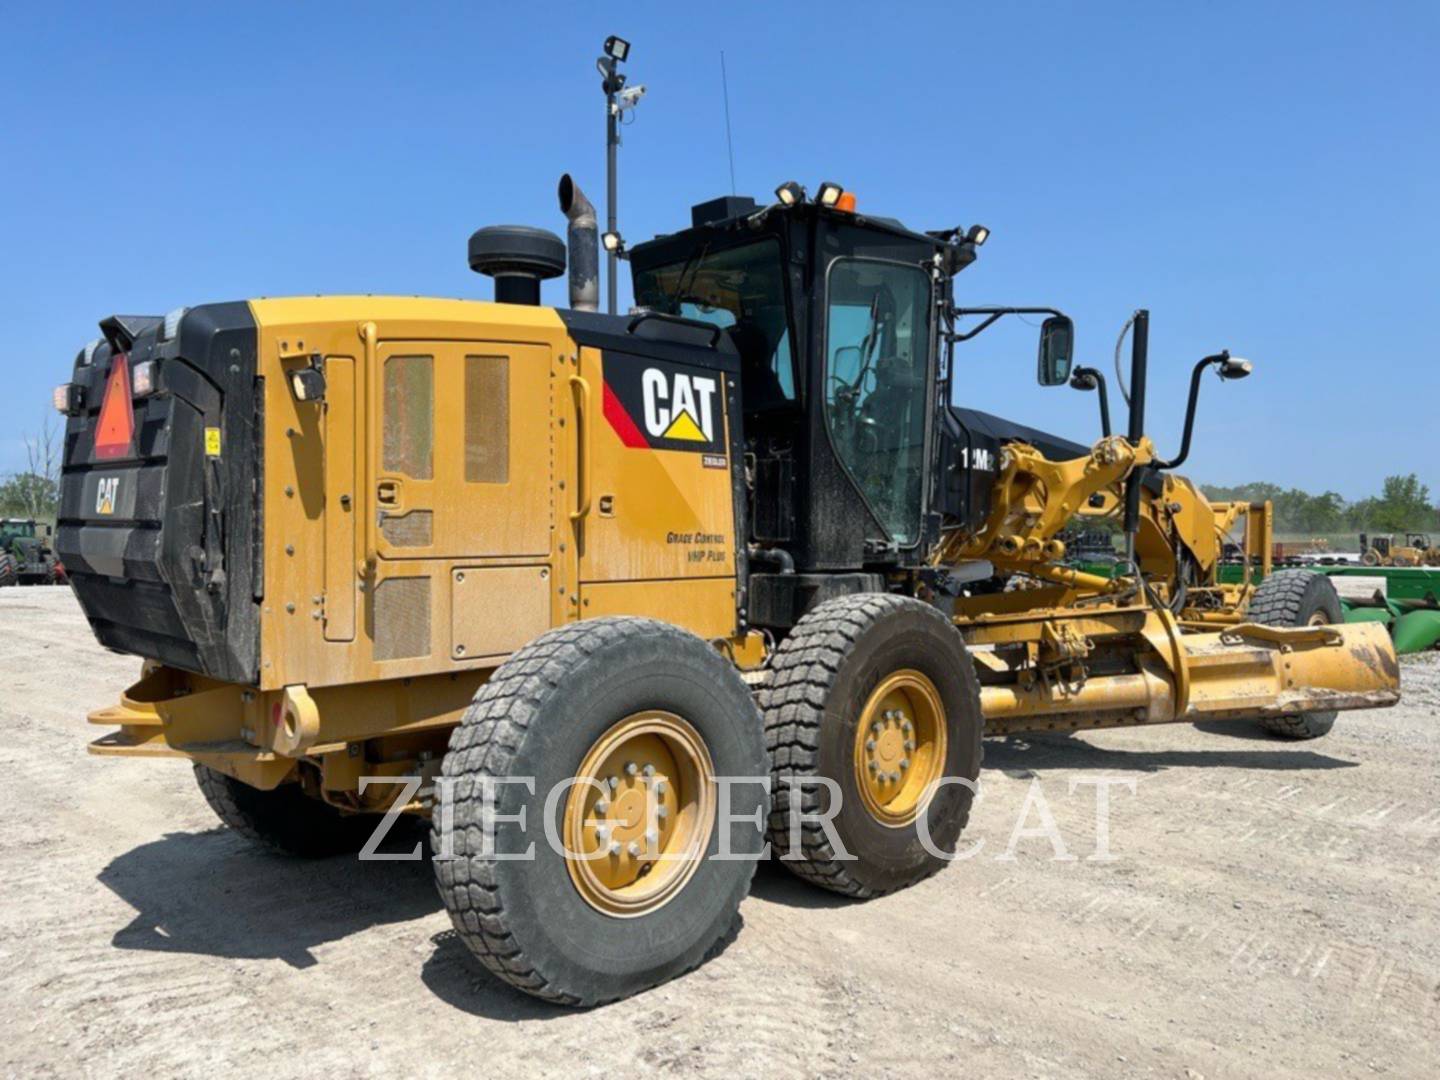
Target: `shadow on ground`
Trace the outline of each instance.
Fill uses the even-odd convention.
[[[313,861],[260,851],[224,829],[198,833],[172,833],[118,856],[99,873],[98,880],[136,910],[135,918],[112,937],[116,948],[200,954],[239,959],[279,959],[302,969],[316,963],[312,948],[374,926],[411,921],[441,908],[428,861],[361,861],[351,855]]]
[[[314,949],[373,927],[406,923],[442,910],[427,849],[414,861],[361,861],[352,855],[312,861],[262,851],[223,829],[197,833],[173,833],[118,856],[99,873],[98,880],[137,911],[132,921],[114,933],[111,944],[122,949],[195,954],[229,959],[280,960],[298,969],[318,964]],[[474,1016],[506,1021],[551,1019],[575,1014],[575,1010],[537,1000],[497,980],[474,957],[451,929],[430,936],[434,949],[424,961],[420,976],[428,989],[447,1004]],[[738,926],[713,949],[709,957],[717,956],[736,939]],[[414,839],[382,846],[382,850],[408,850]]]
[[[1270,736],[1250,721],[1217,721],[1193,725],[1202,732],[1238,737],[1252,744],[1231,749],[1206,748],[1157,750],[1129,749],[1107,746],[1104,732],[1088,733],[1084,738],[1064,733],[1044,733],[985,740],[984,766],[1022,779],[1048,769],[1101,769],[1115,771],[1155,772],[1170,768],[1225,768],[1276,771],[1358,768],[1358,762],[1345,760],[1312,750],[1296,748],[1296,744]]]
[[[436,996],[458,1010],[483,1018],[502,1021],[551,1020],[574,1016],[585,1011],[572,1006],[551,1004],[512,988],[493,977],[469,951],[453,929],[432,936],[435,949],[424,965],[421,975],[423,982]],[[707,954],[701,966],[721,954],[737,939],[743,925],[743,919],[737,919],[736,924]],[[644,1003],[651,990],[597,1008],[632,1009]]]
[[[815,910],[847,907],[861,902],[823,889],[800,880],[774,858],[759,863],[752,884],[751,895],[762,900],[790,907]]]

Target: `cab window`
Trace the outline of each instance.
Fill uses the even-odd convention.
[[[796,383],[779,243],[769,239],[714,253],[704,248],[685,261],[635,271],[635,302],[652,310],[707,322],[730,330],[742,360],[742,383],[747,411],[783,406],[796,400]]]
[[[826,337],[826,419],[835,449],[891,539],[903,547],[920,539],[930,358],[930,280],[920,268],[865,259],[841,259],[832,264],[828,278]]]

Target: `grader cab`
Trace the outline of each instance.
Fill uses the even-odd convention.
[[[921,232],[860,212],[838,185],[782,185],[772,206],[729,197],[695,207],[691,227],[630,249],[637,309],[628,317],[596,314],[594,211],[567,177],[570,247],[543,229],[484,228],[470,238],[470,266],[495,277],[497,302],[359,296],[253,300],[106,319],[55,399],[68,421],[57,547],[100,643],[145,658],[140,680],[90,720],[113,730],[91,745],[96,753],[186,757],[220,819],[249,838],[308,856],[361,849],[383,811],[430,818],[439,891],[463,940],[500,979],[551,1001],[588,1005],[625,996],[694,967],[728,934],[765,844],[800,877],[857,898],[899,889],[941,868],[966,827],[986,733],[1249,716],[1284,736],[1322,735],[1339,711],[1397,701],[1399,667],[1381,626],[1345,626],[1328,580],[1292,570],[1229,586],[1216,577],[1223,536],[1244,516],[1250,549],[1269,552],[1267,508],[1211,504],[1160,455],[1143,427],[1148,316],[1136,317],[1127,430],[1085,446],[952,403],[966,395],[952,359],[968,338],[1014,310],[1045,314],[1037,367],[1044,384],[1098,385],[1073,364],[1074,326],[1055,309],[967,309],[955,303],[955,282],[988,234],[978,227]],[[1063,530],[1109,518],[1125,537],[1122,563],[1110,577],[1067,566]],[[540,306],[540,283],[569,264],[571,308]],[[1245,363],[1217,353],[1195,368],[1237,378]]]

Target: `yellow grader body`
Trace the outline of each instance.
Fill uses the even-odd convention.
[[[197,307],[163,319],[113,317],[56,396],[70,420],[58,549],[99,640],[145,658],[141,679],[89,721],[107,728],[94,753],[188,757],[220,818],[250,837],[305,855],[356,849],[379,810],[432,818],[440,891],[465,943],[501,979],[558,1003],[591,1004],[630,994],[698,964],[730,927],[763,840],[802,878],[858,898],[898,889],[941,867],[967,821],[983,735],[1251,716],[1282,735],[1321,735],[1338,712],[1397,700],[1399,668],[1383,627],[1342,624],[1325,580],[1270,574],[1262,585],[1216,581],[1222,539],[1244,518],[1246,550],[1268,568],[1269,507],[1210,503],[1158,458],[1149,437],[1108,435],[1088,448],[954,407],[946,351],[959,341],[949,279],[974,258],[974,236],[918,233],[829,204],[697,207],[695,228],[631,251],[642,311],[627,318],[545,307],[515,279],[555,272],[548,234],[514,229],[472,237],[471,265],[494,274],[509,303],[369,296],[278,299]],[[1127,559],[1111,577],[1068,566],[1062,532],[1070,522],[1126,515]],[[512,864],[476,839],[500,816],[502,840],[528,812],[566,842],[561,853]],[[813,292],[791,291],[778,267],[830,251]],[[715,799],[723,777],[764,781],[739,802]],[[1042,365],[1070,359],[1042,342]],[[714,857],[735,845],[752,863]]]
[[[605,386],[600,351],[577,345],[551,309],[410,298],[334,298],[253,301],[267,392],[265,519],[275,539],[267,551],[258,686],[227,685],[161,666],[149,671],[117,706],[92,713],[91,723],[122,728],[92,744],[96,753],[184,754],[263,789],[293,778],[299,761],[317,764],[322,796],[344,806],[361,806],[355,741],[385,739],[388,772],[399,774],[437,757],[486,675],[515,650],[553,626],[606,615],[653,616],[714,642],[743,669],[763,671],[767,648],[760,632],[737,633],[734,520],[730,476],[688,451],[630,452],[602,415],[595,388]],[[1120,483],[1154,451],[1110,436],[1084,458],[1053,462],[1023,444],[1007,448],[986,529],[966,544],[950,536],[933,557],[938,565],[988,553],[996,566],[1029,574],[1045,586],[957,601],[954,618],[978,667],[987,733],[1094,727],[1375,706],[1392,703],[1399,672],[1382,626],[1281,629],[1242,623],[1250,586],[1212,587],[1205,605],[1173,614],[1133,600],[1132,579],[1102,577],[1063,567],[1064,545],[1053,537],[1098,494],[1113,508]],[[1158,538],[1180,528],[1215,562],[1226,527],[1249,507],[1210,508],[1187,481],[1175,479],[1142,519],[1140,552],[1166,550]],[[328,389],[324,408],[293,399],[289,375],[322,354]],[[1094,659],[1134,657],[1133,672],[1091,674]],[[392,793],[376,787],[369,802],[381,807]],[[717,400],[712,423],[726,423],[724,401]]]

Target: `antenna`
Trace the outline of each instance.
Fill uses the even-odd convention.
[[[720,56],[722,75],[722,93],[724,101],[725,123],[729,169],[732,196],[736,194],[733,146],[731,127],[730,108],[728,94],[728,81],[725,60],[725,53],[721,49]]]

